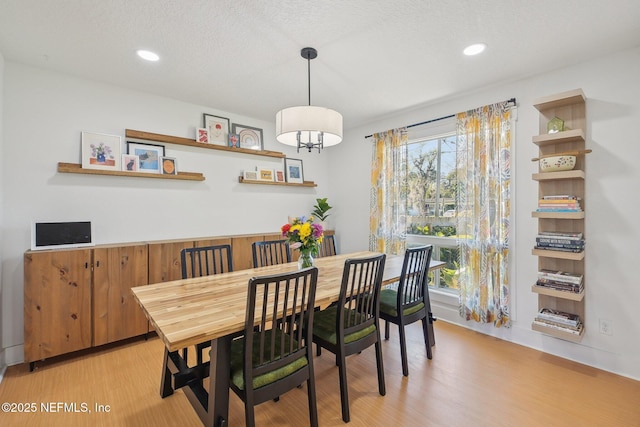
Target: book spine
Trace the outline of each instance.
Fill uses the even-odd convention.
[[[557,316],[540,313],[539,312],[535,319],[540,319],[545,320],[559,324],[564,325],[571,327],[575,327],[576,326],[580,323],[579,319],[575,320],[572,320],[565,318]]]
[[[540,236],[559,238],[566,237],[576,239],[583,238],[582,233],[578,232],[548,232],[542,231],[537,234]]]
[[[582,239],[559,238],[542,237],[537,237],[535,241],[539,243],[556,244],[561,244],[580,245],[584,245],[585,241]]]
[[[568,243],[549,243],[539,242],[538,241],[537,246],[541,248],[562,249],[584,249],[584,243],[576,244],[576,245]]]
[[[582,281],[582,276],[569,276],[541,273],[539,271],[538,276],[539,279],[549,279],[554,280],[560,282],[565,282],[574,284],[579,285]]]
[[[535,248],[538,249],[554,251],[570,252],[575,253],[579,253],[583,252],[584,248],[562,248],[556,247],[540,246],[536,245]]]

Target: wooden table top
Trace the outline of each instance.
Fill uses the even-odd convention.
[[[283,273],[297,270],[297,262],[237,271],[228,273],[147,285],[132,288],[134,296],[169,351],[175,351],[185,347],[242,331],[244,327],[248,281],[251,277]],[[316,305],[324,307],[338,299],[344,263],[346,259],[373,256],[375,252],[363,251],[315,259],[315,264],[319,271],[316,292]],[[390,283],[398,279],[402,270],[403,256],[388,254],[383,279],[384,283]],[[431,260],[430,269],[440,268],[445,263]]]

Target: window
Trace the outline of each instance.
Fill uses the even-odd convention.
[[[432,259],[446,262],[445,267],[432,274],[429,286],[445,291],[455,292],[457,288],[458,255],[456,225],[456,191],[457,187],[456,166],[456,133],[452,130],[446,133],[438,135],[428,135],[410,140],[408,144],[407,221],[407,246],[415,246],[425,244],[433,245]]]

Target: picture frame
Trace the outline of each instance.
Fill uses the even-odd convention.
[[[254,181],[259,179],[258,171],[244,171],[243,174],[243,179],[246,180],[254,180]]]
[[[276,170],[275,171],[274,176],[275,182],[280,182],[282,183],[286,182],[285,174],[284,170],[280,169]]]
[[[121,171],[121,143],[122,139],[120,136],[100,133],[88,132],[81,132],[81,167],[85,169],[95,169]]]
[[[228,136],[228,146],[232,148],[240,148],[239,141],[239,135],[234,133],[229,133]]]
[[[210,143],[210,136],[209,132],[207,128],[196,128],[196,136],[195,140],[200,143],[204,143],[206,144]]]
[[[232,126],[232,133],[238,134],[239,138],[239,147],[241,148],[257,150],[263,150],[263,131],[262,129],[244,125],[234,123]]]
[[[150,173],[161,173],[160,162],[161,158],[165,156],[165,147],[162,145],[127,141],[127,150],[128,154],[137,155],[139,158],[139,172]]]
[[[304,182],[303,167],[303,163],[301,159],[285,158],[285,171],[286,181],[290,183],[298,183],[302,184]]]
[[[258,171],[259,180],[264,181],[274,181],[274,172],[272,169],[260,168]]]
[[[139,172],[139,156],[131,154],[122,154],[122,171],[131,172]]]
[[[172,157],[161,157],[160,159],[161,169],[161,173],[164,174],[172,175],[176,175],[178,174],[177,163],[176,159]]]
[[[213,115],[205,113],[203,115],[203,126],[208,130],[209,136],[209,143],[220,145],[227,145],[228,141],[228,136],[230,129],[230,122],[228,118]]]

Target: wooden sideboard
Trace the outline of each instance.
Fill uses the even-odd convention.
[[[260,234],[207,237],[131,243],[99,245],[90,248],[35,251],[26,251],[24,257],[24,356],[33,371],[35,361],[146,334],[149,330],[149,325],[141,309],[135,302],[131,291],[131,287],[182,279],[180,253],[182,249],[229,243],[232,247],[234,270],[253,268],[251,245],[256,241],[281,239],[280,233],[265,233]]]

